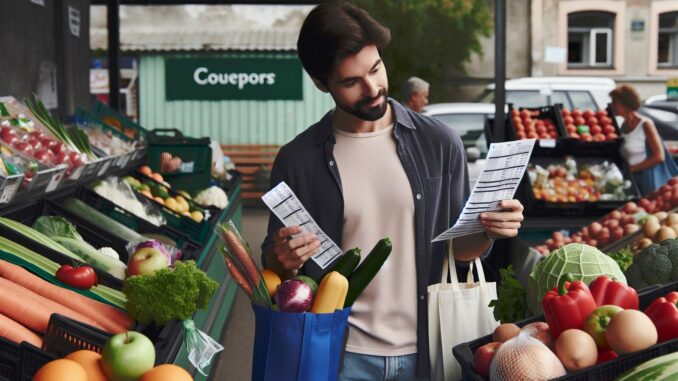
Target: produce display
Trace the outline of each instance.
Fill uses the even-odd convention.
[[[530,323],[521,328],[512,323],[503,323],[495,329],[490,342],[476,348],[473,359],[473,370],[487,380],[538,380],[555,378],[603,363],[615,360],[618,356],[640,352],[678,337],[678,331],[675,324],[678,318],[678,292],[673,291],[652,301],[643,311],[639,310],[638,294],[625,284],[605,276],[596,277],[590,282],[575,279],[571,273],[565,273],[539,303],[543,305],[545,322]],[[660,357],[637,367],[620,376],[620,380],[641,378],[628,378],[632,375],[640,377],[640,369],[649,369],[657,363],[661,364],[666,361]],[[663,374],[673,380],[678,369]],[[666,370],[659,365],[656,369],[657,376]],[[577,264],[579,260],[573,260],[571,269]]]
[[[515,130],[515,134],[518,140],[525,139],[556,139],[558,135],[555,122],[554,120],[545,116],[538,110],[531,110],[525,109],[519,110],[515,109],[511,109],[510,116],[513,122],[513,127]]]
[[[631,182],[625,179],[622,172],[616,164],[605,160],[579,162],[575,157],[567,157],[562,160],[549,163],[547,167],[532,163],[528,165],[527,172],[535,199],[556,203],[572,203],[606,201],[622,201],[631,199],[635,196]]]
[[[108,156],[115,156],[131,152],[137,149],[137,144],[133,142],[127,142],[116,136],[111,132],[104,129],[99,125],[95,123],[88,123],[88,126],[81,127],[87,136],[92,145],[102,151]]]
[[[606,110],[581,110],[577,109],[571,110],[563,108],[561,112],[566,131],[568,137],[585,141],[594,141],[598,142],[611,141],[615,140],[619,138],[619,132],[615,126],[612,118],[608,114]]]
[[[129,212],[157,226],[165,225],[166,221],[159,209],[155,206],[151,204],[144,204],[137,198],[134,192],[127,182],[123,181],[115,177],[108,177],[108,178],[94,185],[93,190],[102,197],[109,200],[120,207]]]
[[[168,152],[162,152],[160,156],[161,161],[160,162],[160,171],[163,173],[174,173],[179,171],[182,164],[182,160],[179,156],[175,156]]]
[[[202,222],[207,214],[203,208],[191,201],[190,195],[185,193],[176,195],[170,194],[170,187],[161,184],[151,180],[143,181],[131,176],[126,176],[122,179],[129,184],[135,191],[149,199],[163,206],[180,216],[184,216],[190,218],[199,223]]]
[[[570,243],[585,243],[602,249],[607,246],[637,232],[642,229],[647,238],[654,242],[660,238],[673,238],[669,229],[662,229],[662,237],[658,236],[661,224],[668,215],[659,214],[658,223],[650,222],[653,218],[647,219],[648,215],[664,212],[668,212],[678,207],[678,177],[671,179],[664,185],[650,194],[643,197],[637,202],[628,202],[618,209],[611,211],[600,219],[584,227],[580,231],[573,233],[568,236],[559,231],[553,232],[552,237],[543,244],[533,247],[543,255],[548,255],[548,253]],[[668,222],[667,227],[671,227],[672,223],[676,221],[675,216],[665,222]],[[645,229],[647,222],[651,225]],[[645,240],[645,245],[650,244]]]

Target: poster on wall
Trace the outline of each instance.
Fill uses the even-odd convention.
[[[302,84],[303,80],[301,62],[295,57],[214,57],[204,58],[195,57],[191,58],[166,58],[165,64],[166,101],[185,100],[303,100]]]

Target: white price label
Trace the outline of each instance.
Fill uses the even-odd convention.
[[[556,140],[554,139],[539,139],[538,142],[540,147],[545,148],[555,148],[556,146]]]
[[[5,186],[0,197],[0,204],[5,204],[11,201],[21,183],[21,181],[19,180]]]
[[[82,175],[84,171],[85,165],[82,165],[76,169],[71,175],[69,178],[69,179],[74,180],[78,180]]]
[[[50,180],[50,181],[46,189],[46,192],[50,192],[56,189],[60,183],[65,173],[65,170],[61,170],[56,172],[55,173]]]

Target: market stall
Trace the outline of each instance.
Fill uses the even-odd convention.
[[[230,173],[221,178],[212,178],[212,155],[208,140],[187,138],[173,133],[168,137],[145,129],[99,103],[87,110],[81,108],[65,125],[51,117],[36,99],[25,104],[9,96],[0,99],[2,182],[0,186],[0,253],[2,302],[0,317],[5,328],[0,329],[0,380],[31,380],[42,366],[41,374],[61,367],[65,362],[51,362],[85,349],[71,359],[82,365],[94,356],[102,356],[101,367],[108,378],[120,376],[135,366],[121,364],[120,353],[128,341],[117,343],[118,333],[129,330],[139,332],[134,341],[149,341],[150,348],[139,349],[138,358],[151,358],[148,379],[159,380],[183,369],[195,380],[210,379],[210,366],[218,360],[220,340],[235,297],[236,287],[227,273],[216,227],[229,221],[239,228],[242,215],[239,174]],[[69,370],[63,374],[75,380],[77,371]]]

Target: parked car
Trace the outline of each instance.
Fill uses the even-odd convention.
[[[666,95],[658,95],[647,98],[639,110],[639,113],[653,120],[659,134],[670,152],[674,157],[678,156],[678,99],[667,99]]]
[[[596,109],[605,109],[610,101],[609,93],[616,87],[614,80],[609,78],[593,77],[529,77],[507,80],[505,84],[506,90],[506,102],[511,103],[516,107],[528,107],[532,108],[561,103],[565,108]],[[494,84],[489,84],[486,89],[478,98],[478,102],[490,103],[494,102]]]
[[[427,105],[422,112],[422,114],[438,119],[457,132],[462,139],[466,152],[468,163],[470,183],[472,188],[485,163],[484,158],[487,152],[487,143],[485,138],[484,129],[487,119],[494,116],[495,107],[494,104],[482,103],[441,103]]]

